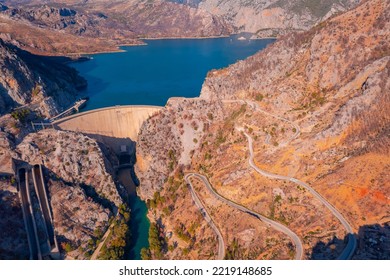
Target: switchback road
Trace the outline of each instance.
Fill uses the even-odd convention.
[[[192,174],[187,174],[185,177],[185,181],[186,181],[189,187],[191,194],[193,200],[195,204],[199,209],[201,211],[202,215],[216,234],[218,238],[218,252],[217,259],[222,260],[224,259],[225,253],[225,246],[223,238],[221,233],[218,228],[215,224],[205,208],[197,195],[195,190],[190,180],[192,176],[196,177],[201,175],[190,173]]]
[[[295,258],[296,260],[302,259],[303,255],[303,246],[301,241],[297,235],[287,227],[268,218],[241,205],[229,200],[217,193],[211,185],[206,177],[200,174],[194,173],[190,173],[185,176],[187,183],[189,183],[192,189],[192,186],[188,179],[193,176],[197,178],[202,181],[207,188],[213,195],[215,197],[226,204],[232,207],[237,209],[242,212],[253,216],[257,218],[268,225],[281,232],[289,236],[294,244],[296,249]]]

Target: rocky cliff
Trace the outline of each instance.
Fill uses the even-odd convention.
[[[180,4],[164,1],[157,0],[153,1],[136,0],[134,1],[127,1],[105,7],[96,4],[88,6],[88,8],[96,9],[100,9],[104,8],[108,14],[118,18],[123,22],[126,22],[129,29],[133,30],[141,37],[151,38],[178,37],[208,37],[228,35],[232,32],[231,27],[226,23],[224,19],[220,17],[201,9],[197,9],[187,5]]]
[[[4,132],[0,132],[0,202],[0,211],[3,215],[3,219],[0,220],[0,260],[11,259],[29,259],[29,247],[23,219],[23,215],[19,197],[16,187],[16,181],[12,174],[12,157],[15,157],[15,153],[13,150],[15,146],[11,135]]]
[[[118,209],[123,213],[125,201],[121,198],[126,196],[126,191],[114,182],[113,177],[114,173],[110,162],[111,156],[107,149],[100,145],[94,140],[81,134],[48,129],[37,133],[30,133],[18,144],[19,140],[14,138],[10,133],[0,132],[0,161],[2,165],[0,171],[0,197],[2,201],[0,208],[7,217],[0,222],[1,234],[0,251],[0,259],[29,259],[29,252],[26,233],[24,225],[20,200],[17,191],[17,181],[13,174],[12,168],[9,162],[13,159],[19,168],[39,164],[43,165],[44,179],[47,186],[49,203],[53,214],[53,225],[57,240],[60,247],[62,258],[73,259],[89,259],[112,221],[119,224],[121,220]],[[31,197],[35,197],[34,191],[30,189]],[[121,241],[127,243],[126,239]]]
[[[57,62],[54,59],[33,55],[14,46],[3,42],[0,38],[0,65],[2,69],[0,76],[0,114],[4,114],[12,108],[24,105],[28,105],[35,106],[43,116],[53,116],[73,103],[79,90],[86,86],[86,81],[78,75],[74,69]]]
[[[202,0],[199,7],[224,18],[236,28],[236,31],[253,33],[258,37],[272,37],[287,33],[296,30],[306,30],[318,23],[340,12],[345,11],[357,4],[360,0],[317,0],[313,1],[301,0],[286,1],[282,0],[233,1],[209,0]]]
[[[106,1],[95,0],[91,1],[73,1],[53,0],[49,1],[31,0],[5,1],[10,7],[2,6],[0,13],[0,24],[1,38],[34,52],[50,54],[71,54],[116,51],[118,45],[126,45],[143,44],[138,38],[171,38],[206,37],[225,36],[233,33],[244,32],[250,33],[249,37],[274,37],[298,30],[306,30],[313,26],[338,13],[348,10],[361,1],[357,0],[317,0],[313,1],[303,0],[286,1],[278,0],[237,1],[205,0],[158,0],[148,1],[144,0]]]
[[[344,245],[345,232],[339,223],[321,203],[299,186],[291,182],[266,178],[253,171],[248,164],[248,140],[239,130],[245,131],[254,141],[254,162],[260,168],[272,173],[298,178],[311,186],[340,211],[352,226],[356,234],[370,229],[372,239],[385,248],[383,236],[389,236],[389,214],[387,206],[390,200],[388,177],[390,165],[389,136],[390,126],[389,103],[390,47],[390,1],[371,0],[346,13],[332,18],[306,32],[286,35],[262,52],[222,70],[210,72],[204,83],[200,98],[192,100],[174,100],[160,113],[147,122],[139,137],[139,175],[142,179],[140,192],[152,205],[151,210],[157,218],[161,218],[167,232],[173,231],[174,240],[179,242],[177,249],[167,253],[165,258],[210,258],[196,253],[206,242],[197,243],[199,236],[192,229],[207,230],[207,225],[199,221],[195,223],[197,213],[183,182],[183,173],[190,170],[206,175],[216,191],[231,200],[288,225],[303,241],[306,258],[336,258]],[[245,219],[234,219],[232,209],[219,203],[199,184],[197,188],[228,244],[239,247],[239,258],[285,258],[283,241],[274,238],[258,240],[253,237],[263,235],[277,237],[276,233],[266,233],[254,224],[243,226]],[[382,252],[358,250],[353,258],[387,258]],[[359,240],[361,248],[369,248],[366,237]],[[188,150],[191,161],[181,165],[179,159],[187,158]],[[192,238],[193,242],[183,242],[183,232]],[[194,138],[192,143],[182,136],[187,133]],[[235,222],[233,227],[226,223],[227,218]]]
[[[95,248],[96,242],[109,227],[109,219],[115,216],[119,207],[124,203],[118,192],[125,192],[117,186],[112,177],[113,171],[110,162],[96,141],[81,134],[54,130],[45,130],[40,132],[29,134],[20,144],[15,147],[16,159],[31,165],[43,163],[44,171],[49,193],[49,199],[53,213],[54,228],[63,253],[67,252],[67,256],[76,257],[80,259],[89,258]]]

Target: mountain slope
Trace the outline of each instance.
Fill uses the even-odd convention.
[[[138,38],[165,38],[176,37],[180,38],[225,36],[231,33],[233,29],[225,20],[204,10],[187,5],[157,0],[153,1],[136,0],[120,1],[71,1],[20,1],[16,3],[12,1],[7,2],[9,7],[0,12],[0,30],[1,38],[32,51],[53,54],[71,54],[116,51],[119,45],[130,45],[143,44]],[[11,7],[17,5],[15,9]]]
[[[79,89],[86,87],[86,81],[78,75],[75,70],[52,59],[33,55],[10,44],[4,43],[0,38],[0,67],[3,69],[0,75],[0,114],[4,114],[12,108],[23,105],[32,104],[39,104],[38,108],[43,116],[50,116],[67,107],[74,101]]]
[[[143,43],[136,39],[136,35],[130,30],[122,24],[108,18],[102,13],[83,13],[69,8],[63,7],[56,8],[43,5],[42,6],[26,7],[22,6],[17,8],[8,7],[3,9],[0,13],[0,38],[33,53],[54,55],[88,53],[118,51],[118,45],[137,45]]]
[[[260,37],[275,36],[296,30],[306,30],[334,14],[349,9],[359,2],[358,0],[316,0],[314,1],[300,0],[287,1],[283,0],[263,0],[247,1],[243,0],[237,1],[230,0],[226,1],[216,0],[204,0],[198,6],[214,14],[222,16],[235,27],[237,31],[253,33]]]
[[[367,248],[370,237],[386,249],[383,236],[388,236],[390,189],[389,181],[390,161],[390,107],[390,1],[371,0],[363,3],[355,9],[321,23],[307,32],[286,35],[265,50],[225,69],[210,72],[204,83],[199,99],[172,99],[163,111],[149,120],[140,133],[138,151],[138,174],[141,180],[140,194],[151,201],[153,216],[161,218],[167,232],[174,231],[174,240],[181,240],[180,233],[193,228],[196,210],[183,182],[183,173],[190,170],[206,175],[216,191],[227,198],[285,224],[302,239],[307,258],[337,258],[344,246],[345,232],[339,222],[318,200],[292,181],[274,180],[258,175],[248,164],[249,152],[247,139],[239,130],[243,130],[253,138],[254,162],[259,168],[275,174],[297,178],[311,186],[343,215],[357,233],[376,224],[380,225],[359,240],[361,248]],[[243,225],[250,220],[231,218],[234,213],[232,209],[215,201],[203,186],[198,183],[198,191],[225,239],[225,244],[238,244],[239,258],[288,258],[286,239],[270,240],[271,236],[277,237],[276,233],[266,233],[254,223]],[[167,254],[166,258],[197,258],[196,250],[203,246],[195,241],[189,246],[181,242],[176,251]],[[353,258],[387,258],[385,250],[358,250]],[[207,229],[207,225],[197,221],[197,232]],[[204,237],[192,232],[194,240]],[[278,250],[268,245],[276,242]],[[270,238],[256,239],[260,234]],[[181,231],[174,230],[179,226]]]

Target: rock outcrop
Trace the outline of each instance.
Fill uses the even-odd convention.
[[[0,114],[4,114],[12,108],[24,105],[31,105],[35,104],[43,116],[52,116],[64,109],[74,102],[79,90],[86,86],[86,81],[77,74],[76,70],[58,62],[54,59],[33,55],[14,46],[4,42],[0,38],[0,66],[2,69],[0,76]]]
[[[323,21],[358,4],[361,0],[318,0],[314,1],[300,0],[289,1],[275,0],[258,1],[184,0],[159,0],[147,1],[143,0],[107,1],[96,0],[83,2],[56,0],[46,1],[47,5],[42,6],[42,2],[37,0],[6,1],[11,7],[2,6],[0,13],[0,37],[32,52],[54,54],[71,54],[116,51],[118,45],[128,45],[143,44],[138,38],[181,38],[227,36],[233,33],[244,32],[249,33],[248,38],[274,37],[300,30],[306,30]],[[12,7],[17,2],[17,8]]]
[[[16,155],[13,150],[15,146],[11,135],[4,132],[0,132],[0,211],[4,217],[0,221],[0,260],[21,259],[29,259],[29,248],[23,218],[22,210],[16,186],[16,181],[13,175],[12,158]]]
[[[110,219],[115,216],[119,208],[124,202],[118,192],[124,193],[123,189],[118,188],[112,177],[113,171],[110,163],[96,141],[88,137],[78,133],[50,130],[46,130],[36,133],[32,133],[25,137],[22,143],[18,144],[15,150],[18,155],[18,159],[31,165],[40,164],[44,165],[44,171],[49,193],[49,199],[53,213],[54,228],[61,248],[73,257],[84,259],[90,257],[91,251],[96,247],[90,242],[99,239],[108,228]]]
[[[317,0],[313,1],[301,0],[283,1],[285,0],[259,0],[255,1],[233,0],[170,0],[168,1],[186,4],[209,12],[214,15],[217,15],[225,19],[229,24],[233,26],[236,32],[247,32],[251,33],[256,37],[276,37],[293,31],[302,30],[306,30],[336,14],[347,10],[358,4],[360,0]]]
[[[273,37],[288,33],[295,30],[306,30],[335,14],[347,10],[360,1],[358,0],[349,0],[345,1],[341,0],[325,0],[308,1],[304,0],[282,1],[278,0],[258,1],[239,1],[231,0],[227,1],[215,0],[202,0],[199,7],[224,18],[235,27],[237,32],[249,32],[255,34],[256,37]]]
[[[21,160],[33,164],[42,164],[56,176],[60,178],[65,182],[73,184],[80,184],[94,188],[96,192],[100,197],[108,199],[117,207],[122,203],[122,201],[116,189],[116,186],[110,174],[112,171],[111,165],[105,157],[96,141],[84,135],[75,133],[53,130],[45,130],[40,132],[30,134],[17,146],[17,150],[20,154]]]

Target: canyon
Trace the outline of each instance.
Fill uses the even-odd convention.
[[[287,226],[301,238],[306,259],[338,258],[348,239],[348,234],[333,215],[309,192],[294,180],[287,180],[288,176],[298,178],[316,190],[348,220],[359,240],[368,240],[381,235],[381,246],[388,247],[389,187],[388,183],[389,155],[389,110],[389,36],[388,31],[389,1],[367,1],[351,11],[330,19],[306,32],[286,35],[264,51],[224,69],[210,72],[204,83],[200,97],[192,99],[171,99],[164,110],[147,121],[140,133],[138,147],[138,174],[141,180],[140,196],[150,201],[152,215],[160,220],[160,230],[173,236],[167,245],[178,244],[173,250],[164,251],[163,243],[160,249],[166,258],[214,258],[216,238],[193,204],[184,179],[186,172],[196,172],[207,177],[215,191],[227,199],[280,222]],[[249,216],[246,220],[238,218],[239,213],[218,201],[201,181],[194,187],[235,258],[263,258],[290,259],[294,251],[288,238],[273,231]],[[239,127],[253,138],[253,160],[260,169],[282,175],[278,181],[254,173],[248,164],[248,152],[247,139]],[[387,254],[377,253],[360,242],[353,258],[388,258]],[[154,249],[148,254],[152,256],[162,256]],[[206,256],[201,248],[211,248]],[[171,139],[167,143],[158,139]],[[294,137],[299,129],[299,138]],[[245,99],[257,105],[252,106]]]
[[[18,191],[17,169],[42,165],[53,215],[53,224],[61,251],[61,259],[123,259],[130,238],[128,225],[132,215],[128,205],[128,192],[117,178],[121,147],[109,145],[106,138],[124,138],[123,146],[136,141],[136,160],[135,171],[138,195],[146,201],[150,223],[149,246],[140,252],[144,259],[389,259],[390,239],[389,181],[390,167],[390,1],[316,1],[317,5],[311,6],[308,1],[139,1],[52,1],[43,7],[38,0],[5,1],[0,7],[0,63],[2,70],[0,77],[0,186],[1,210],[9,217],[1,221],[0,259],[28,259],[28,245]],[[198,98],[171,97],[164,107],[150,109],[137,116],[136,109],[116,107],[102,111],[78,114],[53,123],[46,121],[72,105],[86,86],[86,80],[69,65],[70,58],[53,56],[118,51],[118,45],[141,45],[144,38],[197,37],[225,36],[240,31],[244,39],[279,36],[277,40],[264,50],[222,69],[209,70]],[[30,122],[38,121],[50,128],[35,131]],[[95,136],[99,129],[108,133]],[[133,128],[128,119],[136,122]]]

